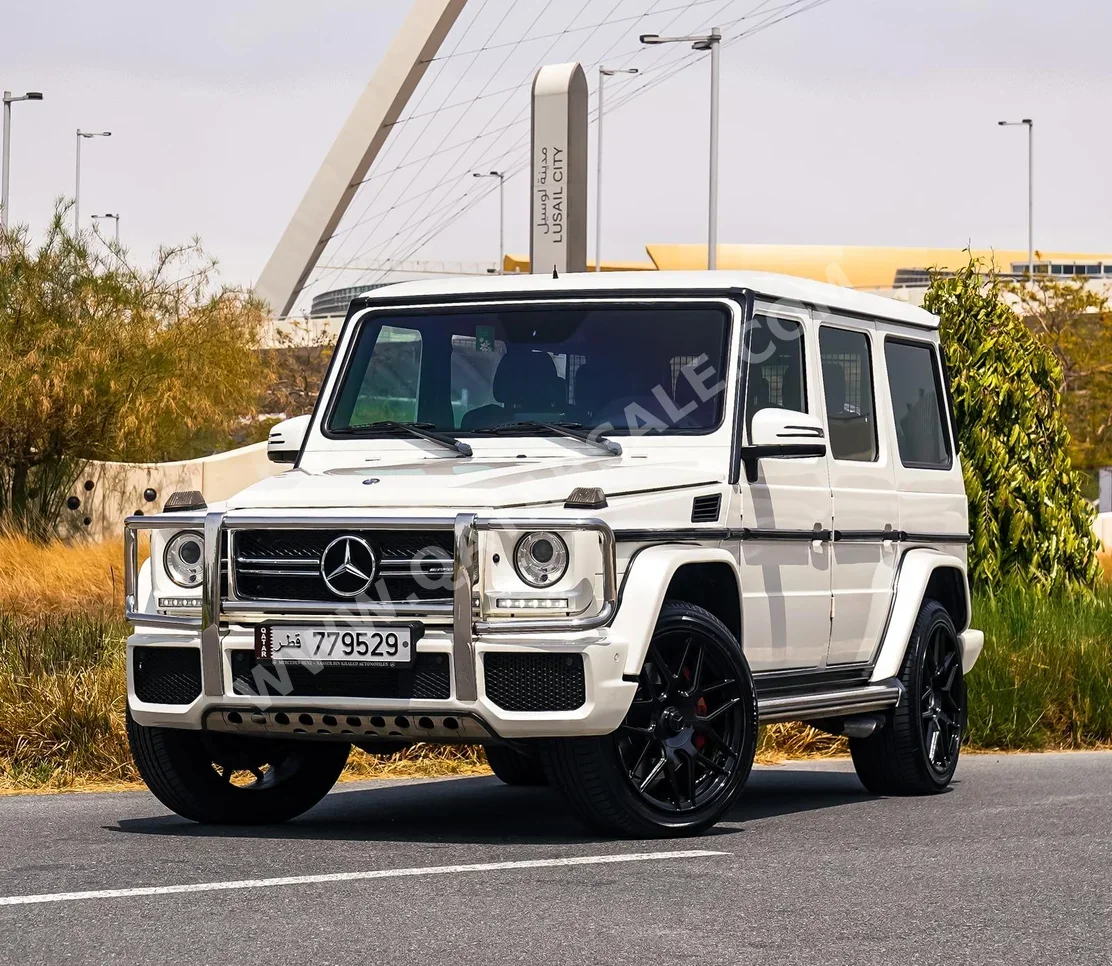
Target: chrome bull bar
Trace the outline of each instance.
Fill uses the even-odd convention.
[[[469,511],[450,517],[391,517],[347,513],[304,516],[273,516],[212,510],[204,512],[188,511],[126,517],[124,531],[125,619],[134,625],[200,631],[203,692],[216,697],[224,693],[221,620],[319,615],[397,618],[411,616],[451,618],[453,633],[452,655],[457,701],[477,700],[475,636],[504,633],[572,633],[592,630],[609,624],[618,607],[614,531],[602,519],[586,517],[548,518],[485,517]],[[357,601],[355,613],[345,610],[345,604],[315,601],[223,599],[221,594],[222,538],[226,531],[273,529],[298,529],[444,530],[453,532],[453,594],[451,603]],[[478,533],[482,530],[597,531],[603,556],[602,604],[596,614],[571,618],[485,618],[476,608],[475,588],[478,580]],[[189,530],[201,531],[205,539],[200,617],[143,612],[138,605],[139,532],[143,530]],[[229,581],[234,579],[229,563]]]

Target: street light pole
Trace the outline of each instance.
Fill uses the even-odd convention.
[[[74,239],[78,236],[80,229],[79,213],[80,205],[81,168],[81,143],[83,138],[106,137],[112,136],[110,131],[98,132],[87,132],[77,129],[76,134],[77,139],[76,144],[75,196],[74,201]]]
[[[0,172],[0,229],[6,229],[8,224],[9,198],[10,141],[11,135],[11,104],[20,101],[35,101],[42,100],[42,92],[28,92],[20,96],[13,97],[10,91],[3,91],[3,108],[2,172]]]
[[[505,172],[491,171],[487,173],[479,172],[473,172],[473,178],[484,178],[493,177],[499,179],[499,257],[497,274],[504,274],[505,248],[504,232],[505,226],[505,200],[504,196]]]
[[[1034,273],[1033,217],[1034,205],[1033,182],[1033,119],[1028,118],[1018,121],[999,121],[998,125],[1002,127],[1017,126],[1026,126],[1028,133],[1028,274],[1031,278]]]
[[[597,158],[597,170],[595,194],[596,222],[596,236],[595,251],[596,257],[595,272],[601,272],[602,216],[603,133],[604,107],[604,84],[605,78],[619,74],[627,74],[632,75],[640,73],[637,68],[608,68],[599,66],[597,138],[596,148]]]
[[[91,216],[94,222],[100,219],[112,219],[115,223],[115,245],[118,249],[120,240],[119,231],[119,227],[120,215],[117,213],[106,213],[102,215],[97,215],[95,214]]]
[[[708,269],[713,270],[717,268],[718,226],[718,166],[720,63],[720,46],[722,38],[720,28],[714,27],[709,34],[677,37],[663,37],[653,34],[640,35],[641,43],[649,45],[672,43],[691,43],[693,51],[710,51],[711,57],[709,198],[708,227]]]

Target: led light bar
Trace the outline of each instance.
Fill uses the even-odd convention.
[[[158,608],[163,609],[192,608],[199,608],[202,600],[198,597],[158,597]]]
[[[522,610],[545,609],[567,610],[569,606],[568,598],[540,598],[509,597],[496,599],[497,609]]]

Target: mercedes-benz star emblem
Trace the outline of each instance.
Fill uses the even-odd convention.
[[[368,590],[373,582],[377,567],[377,559],[374,551],[365,539],[352,535],[345,535],[335,539],[328,544],[321,557],[320,568],[321,575],[327,587],[337,595],[351,598],[360,596]]]

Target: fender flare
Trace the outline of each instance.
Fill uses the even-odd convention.
[[[649,546],[635,554],[627,568],[623,582],[617,615],[610,626],[614,636],[627,642],[624,675],[639,676],[669,585],[674,575],[684,565],[696,563],[727,564],[738,583],[738,599],[741,600],[741,588],[736,558],[725,549],[679,544]]]
[[[966,615],[965,626],[957,628],[962,656],[963,672],[968,672],[977,660],[983,644],[983,632],[969,630],[968,617],[971,613],[971,604],[965,563],[958,557],[928,548],[917,548],[907,552],[900,562],[889,617],[878,651],[871,678],[875,682],[897,677],[901,669],[912,630],[919,613],[932,574],[939,569],[952,569],[961,573]]]

